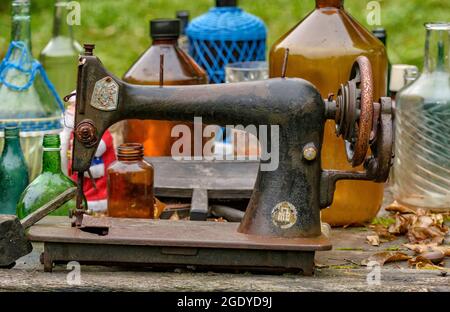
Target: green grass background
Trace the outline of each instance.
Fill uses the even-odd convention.
[[[108,69],[120,77],[150,44],[148,20],[155,18],[173,17],[177,9],[189,9],[193,17],[200,15],[212,5],[215,0],[79,0],[82,9],[81,16],[81,25],[75,27],[75,37],[80,43],[91,42],[97,45],[96,53]],[[407,63],[422,66],[425,34],[423,23],[430,21],[450,21],[450,0],[381,0],[381,22],[388,32],[388,53],[392,63]],[[268,25],[269,33],[268,43],[270,48],[274,41],[300,21],[314,6],[314,0],[239,0],[240,6],[249,12],[261,17]],[[36,57],[50,38],[52,30],[53,0],[32,0],[32,34],[33,52]],[[4,55],[10,39],[10,0],[0,0],[0,56]],[[368,13],[367,6],[370,0],[345,0],[345,8],[358,20],[367,27],[366,18]]]

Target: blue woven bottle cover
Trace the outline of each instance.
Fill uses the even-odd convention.
[[[37,74],[39,73],[57,102],[59,108],[63,113],[65,110],[64,106],[56,90],[46,74],[46,73],[43,67],[37,60],[33,59],[29,51],[25,42],[21,41],[12,41],[9,47],[6,55],[0,65],[0,85],[2,84],[12,90],[19,92],[28,90],[33,84]],[[18,118],[13,120],[0,120],[0,129],[2,129],[6,126],[19,125],[22,131],[41,131],[52,130],[61,128],[61,122],[59,118],[49,117],[51,118],[27,118],[21,119],[19,115]],[[11,83],[6,80],[7,72],[12,69],[16,70],[29,77],[27,81],[24,85],[16,85]],[[10,60],[14,51],[16,51],[17,49],[20,53],[18,60],[12,61]],[[31,67],[26,65],[31,60]]]
[[[237,7],[214,7],[205,14],[198,17],[191,22],[186,31],[188,37],[190,42],[190,53],[198,64],[204,68],[207,72],[211,83],[223,83],[225,80],[225,66],[230,63],[249,61],[264,61],[266,58],[266,44],[267,30],[263,21],[257,17],[248,13]]]

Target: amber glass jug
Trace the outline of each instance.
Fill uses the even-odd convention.
[[[323,97],[327,98],[328,94],[337,91],[339,87],[349,79],[350,71],[353,63],[359,55],[367,56],[370,60],[373,68],[375,99],[386,94],[388,62],[384,45],[345,11],[342,0],[316,0],[316,9],[274,44],[270,54],[270,77],[281,77],[285,50],[289,47],[289,56],[287,70],[287,77],[296,77],[305,79],[313,83],[320,91]],[[384,185],[370,182],[352,181],[339,181],[337,186],[332,207],[322,212],[322,220],[333,225],[345,225],[359,223],[368,221],[375,217],[382,204]],[[334,121],[328,121],[325,128],[324,143],[322,150],[322,165],[325,169],[358,170],[363,168],[351,168],[347,160],[342,139],[336,138]]]
[[[128,71],[124,76],[124,81],[134,84],[145,85],[160,85],[160,71],[161,55],[164,55],[163,85],[188,85],[207,84],[207,79],[206,72],[189,56],[178,46],[178,40],[180,35],[181,27],[180,20],[176,19],[157,19],[150,21],[150,33],[154,43],[149,48]],[[160,156],[171,156],[171,145],[179,138],[172,138],[171,133],[173,126],[181,123],[178,122],[129,120],[127,125],[126,136],[127,142],[136,142],[144,144],[145,156],[157,157]],[[191,134],[193,134],[193,124],[188,124],[191,128]]]

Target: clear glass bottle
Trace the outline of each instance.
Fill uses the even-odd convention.
[[[61,119],[64,107],[41,65],[32,57],[31,48],[30,0],[13,0],[12,5],[12,24],[11,43],[7,53],[0,66],[0,129],[10,125],[18,125],[21,130],[21,144],[25,158],[29,168],[30,180],[34,179],[40,172],[42,161],[42,138],[45,133],[57,133],[62,129]],[[1,146],[4,139],[0,139]]]
[[[342,84],[348,80],[352,65],[357,57],[361,55],[367,56],[370,60],[372,65],[374,78],[374,99],[386,95],[388,62],[384,45],[344,10],[344,0],[316,0],[316,8],[297,25],[275,43],[270,54],[270,77],[281,77],[285,52],[288,47],[290,51],[287,69],[287,77],[296,77],[305,79],[313,83],[320,91],[323,98],[327,98],[330,92],[336,92]],[[375,217],[381,206],[384,192],[384,185],[363,181],[339,181],[337,186],[332,207],[322,211],[322,220],[332,225],[344,225],[367,222]],[[322,148],[322,166],[326,169],[351,170],[361,170],[363,167],[353,168],[349,165],[345,152],[343,140],[336,137],[335,125],[334,121],[328,121],[325,126],[324,142]]]
[[[43,157],[42,172],[24,191],[21,196],[17,205],[17,214],[21,219],[25,217],[53,199],[68,189],[77,185],[71,179],[62,173],[61,166],[60,143],[60,137],[56,134],[49,134],[44,136],[43,143]],[[76,200],[72,199],[52,213],[53,216],[68,216],[70,211],[76,208]]]
[[[0,214],[10,214],[15,215],[17,203],[22,193],[28,184],[28,172],[24,157],[21,149],[19,137],[19,129],[16,127],[5,127],[4,132],[5,142],[3,151],[0,160]]]
[[[48,43],[42,51],[40,55],[40,60],[46,71],[49,78],[53,83],[60,97],[63,97],[71,92],[76,88],[77,70],[77,63],[78,57],[82,50],[81,45],[74,39],[72,26],[67,22],[67,17],[70,12],[68,2],[58,0],[55,2],[53,28],[53,37]]]
[[[190,85],[207,84],[207,79],[206,72],[188,55],[179,48],[178,41],[180,34],[180,21],[175,19],[157,19],[150,22],[150,29],[153,42],[151,46],[136,62],[128,71],[124,76],[124,81],[134,84],[145,85],[159,85],[160,81],[160,56],[164,54],[164,85]],[[177,138],[171,138],[171,131],[174,126],[181,123],[171,121],[145,120],[129,120],[127,130],[127,142],[143,143],[144,147],[145,155],[154,157],[163,156],[171,156],[171,149],[172,145]],[[191,125],[191,133],[193,133],[193,122]]]
[[[425,61],[423,71],[418,79],[398,93],[396,107],[396,139],[394,167],[395,178],[394,191],[394,197],[398,202],[413,207],[429,208],[434,210],[450,208],[450,23],[431,23],[425,25],[427,34],[425,48]]]
[[[119,146],[117,155],[118,160],[109,167],[107,172],[108,176],[108,216],[122,218],[141,218],[154,219],[154,171],[153,166],[143,159],[144,153],[143,145],[138,143],[130,143]]]

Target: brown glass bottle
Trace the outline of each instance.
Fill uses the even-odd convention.
[[[178,40],[181,28],[179,19],[159,19],[150,21],[150,31],[153,42],[151,46],[135,63],[124,76],[124,81],[134,84],[145,85],[160,85],[160,56],[164,54],[164,85],[188,85],[207,84],[207,79],[206,72],[189,56],[178,46]],[[128,123],[126,138],[127,142],[136,142],[144,144],[145,156],[170,156],[172,143],[178,138],[171,138],[171,128],[180,122],[130,120]],[[191,134],[193,134],[193,124],[188,124],[191,128]]]
[[[305,79],[313,83],[320,91],[325,99],[330,92],[336,92],[340,86],[348,80],[352,65],[358,55],[366,55],[370,60],[373,68],[374,82],[374,100],[386,95],[388,62],[385,48],[382,43],[345,11],[343,5],[344,0],[316,0],[316,8],[304,19],[279,40],[273,47],[270,54],[270,77],[281,77],[285,49],[289,48],[289,60],[287,70],[287,77],[297,77]],[[364,222],[375,217],[382,203],[384,185],[370,182],[352,181],[342,181],[337,184],[333,205],[322,213],[323,220],[333,225],[345,225]],[[353,170],[360,170],[363,168],[351,168],[347,160],[342,139],[336,137],[334,121],[328,121],[325,128],[324,143],[322,150],[322,166],[326,169]]]
[[[111,165],[107,170],[108,178],[108,216],[122,218],[143,218],[154,219],[154,170],[151,164],[143,160],[144,152],[142,144],[134,143],[120,145],[118,149],[118,160]]]

